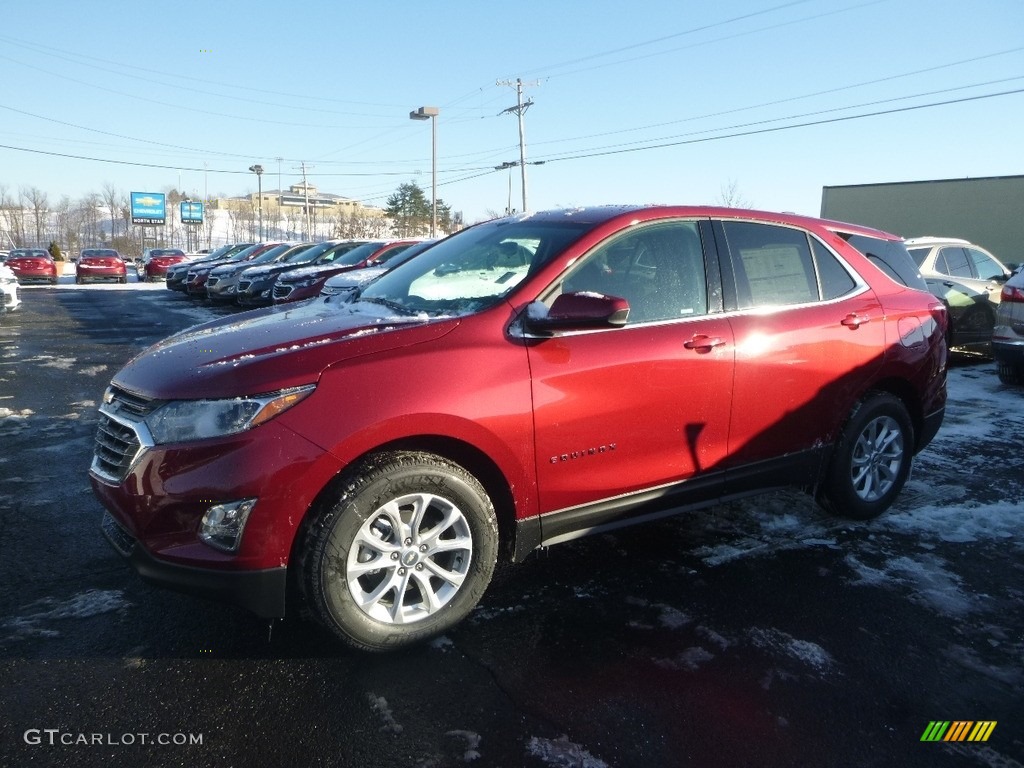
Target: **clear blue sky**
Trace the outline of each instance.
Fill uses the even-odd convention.
[[[497,82],[522,78],[533,104],[524,114],[528,163],[528,194],[530,209],[609,203],[719,203],[730,183],[744,201],[759,208],[818,214],[822,185],[1022,174],[1024,166],[1024,1],[1014,0],[722,0],[718,2],[559,0],[344,3],[336,0],[154,3],[7,0],[0,17],[0,188],[39,187],[52,201],[99,191],[107,182],[126,191],[164,191],[180,186],[193,195],[239,195],[257,189],[250,164],[265,166],[264,189],[298,182],[301,161],[319,189],[380,205],[402,182],[415,181],[430,194],[430,123],[409,120],[410,109],[437,105],[439,196],[472,222],[507,206],[520,207],[519,173],[493,169],[519,156],[516,116],[500,113],[516,103],[515,89]]]

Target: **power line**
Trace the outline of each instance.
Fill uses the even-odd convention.
[[[761,134],[861,119],[900,113],[941,106],[945,106],[1023,93],[1024,88],[993,93],[891,109],[793,124],[758,129],[714,136],[688,139],[638,147],[632,147],[568,155],[546,159],[547,163],[621,154],[658,149]]]
[[[609,149],[597,149],[585,152],[546,157],[543,161],[550,163],[637,152],[789,130],[907,112],[936,107],[966,103],[1024,93],[1024,88],[997,92],[864,113],[718,135],[683,139],[641,146]],[[43,155],[111,164],[188,172],[207,171],[211,173],[235,175],[249,173],[245,170],[197,168],[180,165],[165,165],[100,158],[54,152],[0,144],[0,148]],[[474,175],[438,183],[446,185],[498,172],[492,167],[487,169],[464,168],[448,172],[461,172],[483,171]],[[409,175],[409,171],[399,172],[365,173],[320,173],[317,177]]]

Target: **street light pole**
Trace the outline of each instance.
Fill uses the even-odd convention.
[[[437,230],[437,148],[436,119],[439,113],[439,108],[425,106],[410,112],[410,119],[417,120],[431,120],[432,132],[432,206],[431,237],[435,239]]]
[[[256,174],[258,181],[258,189],[259,233],[259,242],[263,241],[262,208],[262,191],[261,180],[264,169],[260,164],[254,164],[256,165],[250,166],[248,170]]]

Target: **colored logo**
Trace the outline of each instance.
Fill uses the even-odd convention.
[[[921,737],[920,741],[935,742],[941,741],[950,742],[981,742],[988,741],[998,721],[931,721]]]

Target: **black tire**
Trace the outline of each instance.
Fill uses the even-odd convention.
[[[1000,382],[1006,385],[1019,385],[1024,384],[1024,367],[1011,363],[998,361],[997,364],[997,371]]]
[[[314,509],[305,525],[298,555],[298,586],[313,617],[349,645],[362,650],[385,651],[420,642],[452,628],[474,609],[492,578],[498,551],[498,531],[495,510],[482,485],[461,466],[430,453],[399,452],[375,455],[344,473],[339,479],[335,500]]]
[[[819,489],[817,500],[826,511],[837,516],[860,520],[872,519],[889,508],[901,490],[909,474],[914,450],[914,431],[907,409],[901,400],[888,393],[874,392],[865,396],[854,409],[834,447],[824,481]]]

